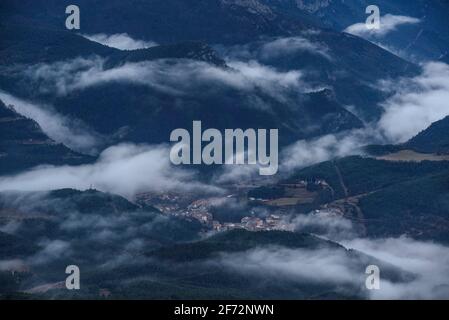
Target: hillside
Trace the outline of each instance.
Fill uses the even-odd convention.
[[[448,2],[444,0],[433,0],[430,5],[428,0],[409,1],[405,0],[380,0],[375,3],[365,0],[310,0],[306,1],[288,0],[262,0],[261,2],[276,8],[291,15],[299,18],[305,15],[313,18],[316,23],[338,30],[344,30],[348,27],[357,23],[364,23],[368,15],[364,12],[368,6],[374,4],[379,7],[381,16],[390,15],[410,17],[420,19],[419,23],[399,25],[388,33],[376,35],[362,34],[361,36],[366,38],[375,43],[380,43],[394,52],[413,60],[437,60],[446,55],[449,49],[449,30],[447,18],[447,13],[449,6]]]
[[[448,0],[379,0],[381,29],[365,30],[367,0],[76,0],[0,0],[0,176],[0,299],[67,300],[131,299],[186,300],[444,299],[449,297],[449,116],[419,131],[446,111],[449,40]],[[80,269],[81,289],[66,289],[66,267],[73,265]],[[80,29],[66,28],[66,6],[77,5],[80,10]],[[372,265],[380,268],[381,290],[370,290],[367,282]],[[182,150],[174,149],[176,134],[182,131]],[[268,165],[277,172],[270,176],[262,175]],[[174,157],[182,151],[183,164],[176,165]]]
[[[257,189],[249,194],[259,196],[265,190],[263,198],[274,199],[285,197],[286,185],[298,183],[303,180],[311,182],[322,180],[328,185],[324,188],[318,188],[310,204],[300,202],[295,207],[298,212],[309,212],[314,209],[330,209],[364,227],[367,236],[382,237],[399,236],[405,234],[415,238],[428,239],[436,239],[443,242],[448,242],[447,235],[449,231],[449,207],[446,200],[449,195],[449,161],[430,161],[414,162],[388,161],[354,156],[321,163],[298,171],[289,178],[268,189]]]
[[[449,116],[443,119],[434,123],[428,128],[420,133],[405,144],[405,147],[410,148],[416,151],[426,153],[445,154],[449,154]]]
[[[0,87],[8,93],[33,101],[37,100],[53,106],[61,114],[80,120],[98,132],[114,141],[117,136],[126,141],[153,143],[166,142],[172,129],[190,127],[193,120],[203,120],[207,126],[219,129],[236,127],[247,128],[278,128],[281,132],[281,144],[285,145],[297,139],[362,127],[362,122],[355,115],[345,109],[336,96],[326,89],[309,92],[300,88],[300,80],[290,80],[290,75],[254,65],[243,65],[244,71],[227,67],[222,59],[207,45],[193,42],[129,51],[121,51],[99,45],[69,32],[22,27],[12,32],[18,35],[6,49],[0,51],[0,61],[4,61],[0,78]],[[82,79],[85,72],[96,72],[95,76],[90,76],[94,82],[90,85],[81,84],[70,90],[71,74],[58,75],[67,79],[68,83],[60,88],[57,79],[52,78],[52,73],[32,73],[37,68],[48,68],[58,70],[73,70]],[[249,68],[248,72],[270,73],[268,80],[255,78],[244,69]],[[127,68],[139,70],[143,74],[129,80]],[[179,80],[174,78],[180,69],[189,74],[189,79]],[[272,83],[279,88],[271,88],[270,77],[285,79],[286,84]],[[30,61],[50,62],[54,65],[21,65]],[[108,74],[117,74],[119,79],[108,81]],[[30,44],[23,39],[33,39],[32,51]],[[61,50],[73,46],[76,50]],[[9,34],[7,26],[2,32]],[[223,117],[214,117],[219,112]],[[254,105],[264,105],[260,109]]]
[[[82,0],[77,2],[78,7],[83,8],[83,31],[89,34],[102,33],[106,31],[111,34],[126,32],[138,38],[151,40],[163,44],[186,41],[203,41],[209,43],[231,43],[246,42],[261,35],[276,36],[296,33],[310,27],[309,23],[288,18],[276,12],[269,7],[256,1],[222,0],[197,1],[191,0],[135,0],[131,6],[121,1],[95,1]],[[47,27],[58,28],[65,27],[60,21],[65,21],[65,7],[73,3],[65,0],[61,1],[54,0],[46,1],[40,0],[36,1],[26,0],[20,2],[8,0],[2,2],[2,8],[3,19],[10,23],[27,20],[32,23],[37,21]]]
[[[44,1],[38,6],[7,1],[2,4],[6,12],[11,12],[0,28],[7,42],[4,50],[0,50],[0,61],[9,67],[12,63],[49,62],[67,61],[70,70],[70,59],[77,57],[91,58],[94,54],[106,60],[102,66],[86,60],[87,68],[100,68],[98,75],[121,71],[110,69],[129,63],[143,63],[133,66],[148,74],[148,78],[122,79],[122,86],[106,81],[57,96],[49,95],[47,87],[42,88],[42,81],[23,76],[19,70],[0,77],[0,88],[20,97],[43,100],[54,105],[57,110],[83,120],[99,132],[112,135],[125,128],[129,133],[128,140],[139,142],[166,142],[167,133],[179,126],[185,127],[193,119],[206,118],[210,127],[220,128],[241,127],[268,127],[281,129],[284,142],[360,127],[361,121],[370,121],[378,118],[383,110],[377,105],[386,97],[384,93],[368,84],[374,81],[418,74],[418,67],[363,39],[321,27],[308,19],[306,13],[300,18],[291,16],[269,4],[263,4],[259,1],[239,1],[231,0],[195,1],[180,0],[160,1],[138,0],[130,7],[120,1],[79,2],[79,6],[90,8],[83,11],[83,33],[127,33],[135,38],[157,42],[166,45],[147,49],[123,52],[91,42],[75,33],[63,29],[56,21],[64,17],[64,1]],[[212,70],[210,65],[193,65],[190,60],[206,62],[214,66],[225,67],[223,59],[230,60],[239,48],[250,52],[247,64],[224,70]],[[288,86],[282,83],[269,94],[270,82],[266,87],[259,84],[273,77],[289,77],[290,70],[298,70],[301,78]],[[189,79],[176,84],[169,77],[175,71],[160,62],[169,58],[176,68],[190,72]],[[266,75],[267,79],[250,79],[258,74],[265,74],[270,71],[251,64],[251,60],[257,60],[276,71]],[[213,112],[228,115],[218,121],[209,111],[212,104],[216,108]],[[207,46],[225,46],[220,56]],[[357,111],[357,116],[345,110],[345,105],[352,105]],[[167,114],[178,113],[173,123],[168,123]],[[269,55],[268,48],[278,48],[279,54]],[[105,116],[111,120],[107,127],[100,123]],[[160,75],[153,75],[151,69],[161,69]],[[237,81],[249,81],[235,88]],[[206,44],[197,44],[184,41],[202,41]],[[126,15],[133,16],[132,21],[124,20]],[[215,77],[204,79],[204,72]],[[282,49],[283,44],[292,47],[288,50]],[[146,83],[151,82],[157,84],[149,88]],[[178,94],[188,89],[185,97]],[[123,105],[136,107],[124,110]],[[244,88],[256,86],[249,92]],[[37,13],[40,21],[33,20]],[[314,92],[323,92],[322,97]],[[255,104],[264,108],[254,108]]]
[[[397,155],[400,153],[417,153],[417,160],[421,157],[438,158],[438,157],[443,158],[449,153],[449,139],[447,133],[449,129],[449,117],[444,118],[444,119],[434,122],[427,128],[405,143],[396,145],[369,145],[364,148],[365,152],[373,156],[384,157],[389,157]],[[398,160],[402,159],[399,155]],[[412,158],[408,160],[414,160],[412,156]]]
[[[0,174],[10,174],[24,170],[38,165],[47,164],[59,165],[64,164],[71,164],[75,165],[85,163],[93,160],[93,158],[74,152],[63,145],[55,142],[45,135],[37,123],[18,114],[12,109],[6,106],[0,100]]]
[[[311,298],[323,295],[336,298],[350,297],[364,298],[367,293],[357,282],[363,283],[362,275],[366,265],[374,263],[381,266],[385,277],[395,283],[406,283],[413,279],[413,275],[382,261],[308,234],[275,231],[267,232],[252,232],[236,230],[218,234],[202,239],[197,237],[197,224],[162,216],[152,208],[139,208],[119,197],[91,190],[83,192],[72,190],[58,190],[47,194],[0,194],[0,227],[20,218],[22,222],[17,230],[9,234],[0,232],[0,259],[8,258],[21,264],[12,267],[16,273],[0,272],[2,284],[0,296],[39,298],[98,298],[101,293],[107,291],[109,298],[164,299],[198,299],[209,298],[228,299],[243,298],[250,299]],[[320,252],[345,260],[355,279],[337,285],[320,281],[301,278],[283,278],[269,272],[251,272],[233,269],[233,259],[255,255],[258,251],[270,253],[278,252],[281,264],[283,254],[313,255]],[[60,288],[60,269],[67,263],[77,264],[83,271],[83,286],[80,291],[72,292]],[[20,207],[10,205],[16,202],[17,196],[23,200]],[[50,254],[49,247],[55,249],[58,254]],[[36,203],[28,202],[37,197],[41,199]],[[22,239],[18,234],[27,234],[28,239]],[[12,210],[17,210],[15,216],[11,215]]]

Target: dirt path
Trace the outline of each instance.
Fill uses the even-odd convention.
[[[336,161],[333,161],[333,164],[339,179],[340,184],[344,192],[345,198],[344,202],[349,205],[353,208],[355,212],[363,235],[367,235],[366,234],[365,218],[362,211],[358,205],[358,198],[356,197],[349,197],[349,191],[347,187],[344,182],[343,176],[340,170]]]
[[[340,184],[344,192],[345,196],[345,198],[348,198],[349,194],[348,189],[345,184],[343,178],[343,177],[339,168],[336,162],[337,161],[333,161],[333,164],[337,174],[338,175]]]

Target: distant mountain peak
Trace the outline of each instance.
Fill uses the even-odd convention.
[[[122,51],[116,54],[111,61],[112,66],[118,64],[125,62],[137,62],[149,60],[175,58],[179,59],[181,58],[195,60],[205,62],[223,67],[227,65],[225,62],[212,47],[202,42],[190,41],[192,42],[185,42],[174,44],[157,46],[145,49],[141,49],[128,51]]]
[[[186,54],[187,57],[196,60],[207,62],[218,65],[225,65],[224,61],[218,54],[215,50],[205,43],[194,42],[192,43],[188,43],[187,45],[191,46],[191,48]]]
[[[296,0],[297,7],[300,9],[310,13],[314,13],[320,9],[328,7],[331,3],[333,1],[329,0]]]
[[[223,5],[234,5],[245,8],[248,12],[253,14],[262,15],[268,18],[272,19],[276,17],[276,14],[272,11],[270,7],[261,3],[257,0],[220,0]]]

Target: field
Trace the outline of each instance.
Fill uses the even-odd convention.
[[[449,155],[443,155],[431,154],[419,153],[412,150],[401,150],[401,151],[393,153],[378,157],[375,159],[382,160],[390,161],[407,162],[412,162],[433,161],[449,161]]]

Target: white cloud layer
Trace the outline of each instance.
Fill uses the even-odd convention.
[[[263,246],[244,252],[223,254],[216,262],[239,273],[266,278],[277,278],[301,283],[308,282],[339,287],[354,288],[349,291],[353,294],[358,290],[370,299],[449,299],[449,247],[431,242],[418,241],[407,237],[370,239],[366,238],[358,238],[353,223],[345,218],[323,213],[316,215],[302,215],[292,216],[289,222],[294,224],[298,232],[311,232],[311,228],[315,229],[319,228],[323,232],[318,232],[320,237],[340,242],[344,248],[290,249],[292,248]],[[367,276],[365,272],[366,267],[373,262],[379,263],[380,273],[380,290],[366,290],[365,283]],[[392,280],[389,275],[394,269],[396,273],[401,273],[402,277]],[[344,249],[356,250],[368,256],[358,256]]]
[[[241,90],[261,89],[273,96],[282,99],[282,91],[298,88],[304,89],[300,71],[280,72],[256,62],[230,62],[231,69],[223,69],[201,62],[185,61],[181,65],[158,61],[128,64],[112,69],[104,69],[102,58],[80,59],[48,65],[40,65],[33,69],[27,71],[31,76],[44,81],[47,85],[42,90],[56,90],[61,94],[111,81],[135,82],[178,94],[188,93],[193,85],[214,83],[228,86]],[[378,123],[369,125],[365,128],[334,135],[328,135],[309,140],[301,140],[283,150],[281,154],[280,171],[284,173],[319,162],[352,154],[360,154],[360,147],[367,144],[378,143],[399,143],[404,142],[426,128],[432,123],[449,115],[449,108],[446,103],[449,99],[449,66],[442,63],[430,63],[423,66],[423,73],[413,78],[405,78],[399,81],[385,81],[380,84],[381,89],[393,91],[393,96],[383,103],[384,112]],[[257,167],[226,168],[223,175],[217,181],[228,182],[252,176]],[[56,134],[51,135],[55,140],[64,142],[62,138],[70,139],[77,138],[77,135],[60,133],[58,138]],[[65,121],[38,121],[38,123],[57,124]],[[84,141],[83,136],[78,140]]]
[[[89,129],[78,121],[59,114],[49,106],[44,106],[26,101],[11,95],[0,90],[0,99],[7,105],[12,105],[16,112],[24,116],[37,122],[45,134],[55,141],[61,143],[74,150],[84,153],[93,154],[97,152],[97,148],[102,142],[100,136]]]
[[[281,154],[280,167],[280,171],[284,173],[288,173],[296,169],[305,167],[334,158],[358,154],[362,153],[361,147],[373,143],[382,142],[382,138],[376,128],[368,126],[362,129],[357,129],[337,134],[331,134],[308,140],[300,140],[284,149]]]
[[[417,276],[413,281],[402,283],[394,283],[384,279],[381,283],[381,289],[371,291],[371,299],[449,299],[449,247],[430,242],[417,241],[404,237],[400,238],[393,238],[373,240],[369,239],[357,239],[349,241],[343,243],[346,247],[358,250],[394,265]]]
[[[440,120],[449,115],[449,65],[442,63],[431,62],[423,66],[423,73],[416,77],[411,79],[404,79],[398,82],[386,81],[381,85],[387,90],[393,90],[396,92],[393,97],[387,100],[383,105],[385,111],[380,120],[378,125],[380,130],[387,138],[391,143],[400,143],[405,142],[420,132],[428,127],[434,122]]]
[[[286,222],[293,227],[295,231],[299,232],[316,234],[334,241],[339,241],[349,239],[353,239],[356,237],[357,233],[351,220],[345,218],[329,210],[321,210],[318,212],[313,212],[309,214],[305,214],[293,215],[285,219]]]
[[[282,72],[254,61],[245,62],[231,61],[228,69],[214,66],[207,63],[189,60],[168,61],[164,60],[130,63],[111,69],[105,69],[103,59],[96,57],[89,59],[78,59],[50,64],[40,64],[27,70],[27,75],[41,84],[40,89],[44,92],[55,91],[62,95],[77,90],[113,81],[133,82],[176,94],[187,94],[202,85],[223,85],[245,91],[261,90],[280,100],[283,100],[283,92],[289,90],[309,90],[302,80],[302,73],[297,70]],[[406,78],[399,81],[385,81],[380,84],[381,89],[390,90],[394,95],[382,104],[385,110],[379,122],[369,125],[365,128],[334,135],[328,135],[309,140],[301,140],[284,149],[280,156],[280,172],[284,173],[330,159],[360,153],[360,147],[374,143],[399,143],[407,140],[426,128],[432,123],[449,115],[449,108],[446,103],[449,99],[449,66],[442,63],[430,63],[423,66],[423,73],[413,78]],[[76,130],[71,130],[70,122],[57,115],[39,112],[35,114],[28,110],[37,110],[31,104],[17,103],[27,107],[19,112],[36,120],[52,138],[69,146],[88,146],[93,143],[89,135],[77,134]],[[225,169],[222,176],[217,178],[217,183],[226,183],[251,177],[256,171],[256,167],[238,167]],[[11,103],[11,96],[3,94],[4,102]]]
[[[104,45],[110,47],[116,48],[122,50],[130,50],[143,49],[153,47],[158,45],[157,43],[150,41],[136,40],[126,33],[122,33],[109,35],[102,33],[98,34],[89,35],[83,34],[82,36],[90,40]]]
[[[216,45],[216,50],[228,60],[250,61],[251,60],[264,61],[297,55],[303,53],[309,53],[332,61],[332,56],[330,51],[326,44],[317,42],[307,38],[310,36],[318,35],[320,31],[312,30],[303,31],[303,36],[276,38],[269,39],[248,44],[228,46]]]
[[[447,275],[449,271],[449,248],[435,243],[417,241],[403,237],[374,240],[368,239],[356,239],[342,243],[347,247],[369,255],[388,264],[388,272],[380,266],[380,290],[366,290],[365,285],[366,277],[365,268],[369,265],[365,265],[363,260],[359,260],[353,255],[344,250],[324,248],[311,250],[305,249],[290,249],[279,247],[261,247],[244,252],[223,254],[218,263],[236,272],[252,276],[280,279],[301,283],[312,283],[343,288],[353,288],[352,294],[358,291],[365,294],[368,299],[385,299],[389,300],[398,299],[449,299],[449,279]],[[391,281],[386,274],[391,271],[392,266],[398,271],[410,275],[399,281]]]
[[[305,250],[303,249],[290,249],[278,247],[259,248],[241,253],[224,254],[219,263],[238,272],[251,275],[259,275],[264,274],[268,277],[274,277],[302,283],[306,282],[342,285],[354,283],[356,271],[346,256],[343,250],[339,251],[330,249]]]
[[[420,19],[412,17],[397,15],[386,14],[380,18],[380,29],[371,29],[367,28],[366,23],[357,23],[348,27],[343,31],[351,34],[362,37],[382,37],[396,30],[400,25],[415,24],[420,23]]]
[[[302,73],[297,70],[282,72],[254,61],[246,62],[232,61],[228,63],[230,68],[219,67],[203,62],[184,59],[147,61],[136,63],[129,63],[113,68],[108,69],[104,67],[105,60],[96,56],[89,59],[79,58],[68,61],[57,62],[52,64],[39,64],[29,68],[24,73],[31,79],[37,81],[40,85],[39,90],[44,93],[55,92],[59,95],[65,95],[71,92],[110,82],[125,82],[146,85],[155,89],[177,95],[186,94],[197,88],[208,86],[212,84],[229,86],[236,89],[249,91],[260,89],[278,99],[282,99],[284,91],[290,89],[309,90],[301,80]]]
[[[169,150],[167,146],[138,146],[130,144],[124,144],[111,147],[102,152],[96,163],[77,166],[41,166],[17,175],[6,177],[0,177],[0,191],[43,191],[70,188],[85,190],[92,186],[101,191],[115,193],[130,198],[140,192],[148,191],[179,190],[201,190],[211,192],[217,192],[219,188],[203,187],[200,183],[196,183],[192,172],[177,169],[172,167],[169,161]]]
[[[384,111],[377,123],[370,124],[363,128],[337,134],[328,135],[308,140],[301,140],[289,146],[282,151],[280,161],[280,172],[290,172],[295,169],[305,167],[337,157],[341,157],[356,154],[361,154],[361,147],[370,144],[382,144],[389,143],[394,144],[406,142],[435,122],[444,118],[449,115],[449,65],[442,63],[431,62],[423,65],[423,73],[413,78],[404,78],[400,80],[381,81],[380,85],[381,89],[393,93],[392,97],[382,103]]]

